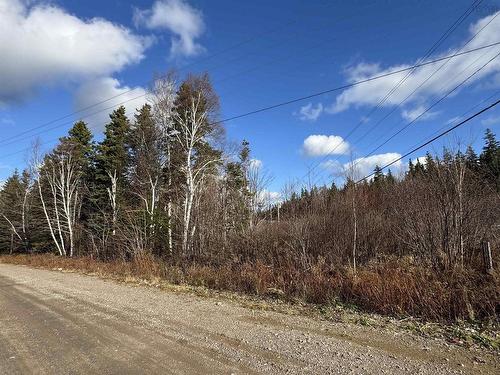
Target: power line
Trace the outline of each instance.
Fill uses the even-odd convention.
[[[276,33],[287,28],[289,26],[296,24],[301,21],[305,18],[309,17],[302,15],[300,17],[292,20],[284,24],[270,30],[266,30],[256,34],[246,39],[236,43],[230,46],[212,54],[206,57],[201,61],[186,64],[179,68],[179,70],[184,70],[200,64],[209,60],[215,57],[225,54],[225,53],[240,47],[260,38],[260,37]],[[311,16],[312,14],[307,15]],[[324,2],[328,3],[327,1]]]
[[[374,154],[376,151],[414,123],[426,113],[445,99],[468,81],[493,61],[500,55],[500,51],[496,55],[491,58],[484,64],[479,68],[477,69],[471,74],[443,96],[435,102],[414,119],[408,123],[402,128],[392,135],[381,144],[367,154],[357,160],[352,166],[354,169],[360,162],[360,161]],[[457,76],[459,76],[466,70],[476,63],[478,59],[477,59],[459,73]],[[480,60],[484,55],[484,54],[479,57]],[[372,173],[369,177],[374,174]]]
[[[393,75],[408,71],[417,67],[427,66],[447,59],[453,56],[453,58],[500,45],[500,41],[482,46],[453,55],[447,56],[424,62],[408,67],[399,69],[389,72],[363,79],[358,81],[343,85],[330,89],[318,92],[279,103],[230,117],[212,123],[209,125],[214,125],[246,117],[281,107],[298,102],[321,96],[330,93],[343,90]],[[29,150],[29,148],[4,155],[0,157],[3,158],[11,156],[27,150]],[[145,96],[144,94],[135,98],[122,102],[122,104],[132,100]],[[92,116],[103,111],[104,110],[93,112]]]
[[[405,130],[428,112],[433,108],[440,103],[457,90],[478,73],[493,61],[500,55],[500,51],[496,55],[491,58],[484,64],[476,70],[442,97],[436,101],[428,107],[421,113],[402,128],[396,132],[365,156],[367,157],[371,155],[382,147],[395,137]],[[473,64],[478,60],[476,60],[459,74],[460,75],[466,70]],[[480,58],[484,56],[483,54]]]
[[[443,126],[442,126],[437,130],[433,132],[428,136],[424,137],[421,141],[416,143],[418,144],[425,141],[427,138],[432,137],[440,132],[453,122],[458,121],[463,118],[469,113],[473,111],[484,103],[495,97],[500,94],[500,90],[497,90],[492,94],[483,99],[479,102],[462,113],[458,116],[454,117],[453,119]],[[414,146],[411,147],[415,147],[415,144]]]
[[[398,109],[410,98],[424,85],[452,60],[450,59],[452,58],[448,59],[437,69],[423,81],[408,95],[400,102],[390,111],[384,116],[380,119],[366,132],[359,138],[357,140],[355,143],[358,143],[374,130],[377,126],[388,118]],[[457,53],[462,50],[468,45],[497,17],[500,13],[496,13],[494,17],[493,17],[479,30],[457,51]],[[468,69],[470,66],[463,70],[462,72]]]
[[[281,56],[253,67],[216,81],[214,83],[219,84],[228,80],[259,69],[265,66],[273,64],[282,60],[287,60],[294,56],[294,53],[286,56]],[[60,119],[32,128],[11,136],[0,141],[0,145],[6,146],[17,142],[17,138],[30,133],[36,130],[47,126],[54,122],[58,122],[61,118]],[[139,99],[148,95],[149,94],[145,93],[112,105],[98,110],[80,117],[80,119],[88,118],[105,111],[107,111],[124,104]],[[70,120],[30,135],[32,137],[64,126],[72,124],[75,120]],[[330,41],[338,39],[338,37],[333,37],[315,44],[304,50],[302,52],[315,49]],[[102,104],[111,99],[105,99],[97,104]],[[134,89],[123,92],[123,94],[136,90]],[[89,109],[95,105],[88,106],[84,110]],[[112,99],[122,95],[120,94],[110,98]]]
[[[130,93],[138,89],[138,87],[134,88],[128,89],[120,93],[87,106],[79,109],[68,114],[41,124],[27,130],[5,139],[0,142],[4,142],[29,133],[35,130],[40,129],[75,115],[81,113],[117,98]],[[258,38],[259,37],[253,37],[236,44],[223,50],[213,54],[201,61],[196,62],[180,67],[177,72],[201,63],[214,57],[236,48]],[[357,12],[346,16],[339,17],[333,20],[335,22],[343,21],[359,15],[359,12]],[[257,67],[264,66],[274,63],[278,61],[292,57],[293,56],[286,56],[283,58],[278,58],[263,64]],[[262,49],[274,48],[290,40],[296,39],[293,37],[264,48]],[[126,100],[111,107],[106,108],[105,110],[137,99],[145,96],[148,94],[145,94],[138,97]],[[226,77],[223,81],[257,69],[252,67],[252,69],[237,73],[229,77]],[[273,29],[268,32],[264,32],[256,35],[266,35],[284,29],[284,27]],[[313,49],[336,38],[329,38],[327,40],[317,44],[307,50]],[[249,55],[247,54],[229,61],[230,62],[237,61]],[[227,60],[225,63],[215,66],[215,68],[223,67],[228,64]],[[59,124],[58,126],[50,128],[50,130],[68,124],[68,121],[63,124]],[[302,16],[301,18],[287,24],[296,23],[304,18]],[[95,115],[94,113],[80,117],[84,118]],[[144,83],[146,87],[150,82],[149,80]],[[166,76],[164,75],[159,75],[156,79]],[[326,26],[329,26],[330,20]]]
[[[366,120],[382,106],[387,100],[408,78],[412,74],[416,71],[417,66],[407,71],[407,74],[378,102],[376,106],[371,109],[366,115],[362,116],[360,120],[338,144],[336,145],[318,162],[314,166],[311,170],[314,170],[332,154],[353,135]],[[451,34],[477,7],[483,0],[475,0],[466,10],[445,32],[417,62],[417,64],[423,61],[434,53],[441,43],[445,41]],[[465,45],[452,56],[425,81],[406,98],[403,102],[399,103],[397,107],[393,109],[392,113],[405,101],[410,97],[435,74],[464,48],[487,26],[491,23],[496,16],[479,30],[475,34]],[[360,138],[359,138],[357,142],[362,139],[384,120],[390,115],[388,115],[379,121],[367,132]]]
[[[217,123],[230,121],[280,107],[320,96],[337,91],[343,90],[376,80],[397,74],[413,69],[416,67],[421,67],[439,62],[451,57],[457,57],[483,49],[492,47],[500,44],[500,42],[496,42],[491,44],[466,51],[456,54],[455,56],[451,55],[443,57],[411,66],[412,67],[403,68],[371,77],[333,88],[319,92],[280,103],[242,114],[234,116],[218,122]]]
[[[422,58],[417,61],[417,63],[422,61],[431,56],[436,50],[460,25],[474,10],[483,0],[475,0],[471,6],[459,17],[431,47]],[[401,87],[401,86],[409,77],[416,69],[409,71],[385,96],[372,111],[372,113],[379,109],[384,102],[396,91]]]
[[[99,105],[126,94],[134,91],[138,88],[131,88],[133,89],[126,90],[116,95],[75,111],[71,113],[32,128],[12,136],[0,141],[0,144],[27,134],[35,130],[42,128],[70,117],[76,114],[84,112]],[[258,38],[263,35],[271,34],[284,28],[290,24],[296,23],[304,17],[300,19],[293,20],[281,27],[260,33],[255,36],[213,54],[201,61],[188,64],[180,68],[180,70],[193,66],[208,60],[213,57],[224,53]],[[224,81],[255,70],[262,66],[274,63],[278,61],[292,57],[294,55],[272,60],[258,66],[233,75],[220,81]],[[148,94],[144,94],[121,102],[113,106],[102,109],[100,111],[108,110],[115,107],[146,96]],[[338,22],[346,20],[358,15],[359,15],[359,11],[347,16],[339,17],[333,21]],[[74,121],[69,121],[46,130],[52,130],[72,123]],[[94,112],[89,115],[82,116],[81,118],[90,117],[100,112]],[[309,50],[320,46],[324,43],[320,43],[307,50]],[[338,39],[336,38],[329,38],[327,41]],[[484,0],[477,0],[473,3],[480,2]],[[227,61],[226,63],[215,67],[227,65]],[[463,13],[459,19],[463,18],[464,14]],[[284,44],[281,42],[276,45]],[[44,133],[40,132],[35,135]],[[423,61],[425,57],[420,60]],[[235,59],[237,60],[242,57]]]
[[[426,142],[414,148],[406,153],[400,157],[381,167],[381,171],[400,161],[406,157],[428,145],[438,139],[449,133],[478,116],[487,111],[493,108],[500,103],[500,99],[471,116],[455,125],[447,130],[432,138]],[[359,184],[369,178],[375,174],[373,171],[372,173],[355,182],[355,184]]]

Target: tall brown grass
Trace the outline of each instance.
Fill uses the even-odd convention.
[[[181,266],[168,264],[148,253],[138,255],[130,261],[99,261],[89,257],[67,258],[51,255],[17,255],[0,257],[1,262],[53,269],[59,268],[109,277],[120,280],[139,279],[153,282],[160,280],[175,284],[184,284],[263,296],[278,296],[287,300],[298,300],[309,303],[319,304],[346,303],[355,305],[364,310],[395,316],[412,316],[435,321],[450,322],[458,319],[469,320],[497,320],[500,312],[499,295],[500,287],[499,278],[495,275],[484,275],[463,270],[437,273],[407,261],[391,260],[364,266],[354,274],[351,270],[343,268],[334,269],[327,266],[325,262],[318,262],[307,270],[299,270],[291,265],[287,267],[270,267],[261,262],[212,265],[201,265],[194,262]]]

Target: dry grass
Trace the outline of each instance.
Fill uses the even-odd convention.
[[[344,323],[367,325],[383,329],[407,330],[419,335],[443,339],[451,343],[467,347],[481,347],[495,352],[499,350],[498,320],[482,307],[481,299],[488,299],[487,309],[495,309],[495,301],[490,295],[496,296],[495,284],[487,282],[484,290],[478,283],[479,294],[474,294],[468,304],[483,312],[483,321],[461,321],[455,314],[463,311],[454,307],[448,310],[443,301],[444,295],[449,300],[454,294],[454,289],[445,289],[442,281],[431,279],[420,270],[399,269],[395,263],[360,270],[356,277],[348,272],[340,273],[328,272],[324,265],[317,265],[304,274],[274,270],[264,264],[214,267],[192,265],[184,269],[174,266],[168,266],[148,254],[129,262],[117,261],[103,262],[88,258],[64,258],[47,254],[43,255],[28,255],[0,256],[0,262],[64,271],[83,273],[134,284],[147,284],[174,292],[191,293],[205,297],[227,298],[249,308],[271,310],[283,313],[315,316]],[[418,317],[406,317],[401,320],[370,313],[377,312],[391,316],[413,315]],[[444,322],[454,321],[452,325],[435,323],[428,320]],[[435,299],[437,289],[441,298]],[[359,311],[360,306],[365,312]]]
[[[396,261],[367,269],[361,270],[356,277],[349,277],[345,279],[344,284],[340,293],[341,299],[350,301],[367,310],[393,316],[410,315],[436,321],[475,320],[496,320],[498,316],[498,301],[499,283],[497,277],[462,271],[439,273],[424,268],[413,266],[401,268]]]
[[[126,281],[143,280],[150,283],[157,283],[163,281],[179,285],[203,286],[212,289],[239,292],[254,295],[279,297],[288,300],[297,300],[309,303],[329,305],[340,302],[355,305],[364,310],[394,316],[412,316],[434,321],[450,322],[458,320],[470,320],[497,321],[499,310],[499,279],[494,275],[482,275],[463,271],[459,272],[437,273],[415,265],[393,261],[388,261],[361,268],[355,275],[347,269],[332,270],[323,263],[319,263],[306,271],[302,271],[292,267],[272,268],[260,262],[215,266],[199,265],[195,263],[182,267],[167,264],[148,254],[143,254],[128,262],[116,261],[103,262],[86,257],[76,258],[65,258],[52,255],[20,255],[0,257],[1,262],[45,268],[70,270]]]

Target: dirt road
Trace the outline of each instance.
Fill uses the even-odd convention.
[[[416,337],[404,332],[377,330],[352,324],[325,322],[310,318],[246,308],[234,302],[165,291],[150,287],[132,286],[83,275],[42,270],[4,264],[0,264],[0,374],[146,374],[150,373],[211,374],[273,373],[356,374],[400,374],[499,373],[498,357],[484,356],[486,363],[474,363],[474,353],[433,340]]]

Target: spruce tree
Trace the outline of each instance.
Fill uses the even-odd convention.
[[[68,136],[61,138],[61,143],[68,143],[72,145],[73,149],[74,157],[78,160],[78,164],[84,166],[89,164],[92,156],[93,150],[93,144],[92,142],[93,136],[87,125],[84,121],[77,121],[73,126],[68,132]]]
[[[151,245],[162,251],[167,242],[162,239],[168,226],[168,219],[165,210],[159,210],[160,203],[165,201],[165,186],[163,178],[165,164],[162,131],[155,125],[150,104],[146,104],[135,114],[135,124],[131,127],[130,138],[130,185],[133,196],[129,197],[129,202],[140,208],[141,218],[144,222],[148,237],[152,241]]]
[[[93,183],[91,189],[91,197],[92,213],[88,221],[88,225],[93,236],[97,236],[102,243],[108,232],[112,235],[116,234],[117,223],[123,210],[130,192],[129,183],[130,149],[129,145],[131,124],[122,105],[110,114],[110,122],[106,125],[103,140],[94,147],[92,164],[93,168]]]
[[[391,169],[389,169],[387,173],[387,177],[386,175],[385,180],[388,184],[392,184],[396,182],[396,180],[393,174],[392,173]]]
[[[61,138],[59,148],[70,150],[76,166],[75,170],[81,175],[82,182],[82,191],[78,192],[82,195],[80,214],[83,225],[86,225],[93,211],[93,209],[90,192],[94,190],[95,184],[95,167],[93,163],[95,159],[95,145],[93,141],[93,135],[84,121],[77,121],[68,132],[68,136]]]
[[[479,159],[473,148],[469,145],[467,148],[465,155],[465,162],[468,169],[474,172],[478,171],[479,165]]]
[[[416,164],[415,162],[414,171],[414,175],[417,176],[421,176],[425,173],[426,169],[424,165],[424,164],[421,163],[419,159],[418,158]],[[426,158],[426,163],[428,160],[426,156]]]
[[[110,114],[110,122],[105,126],[104,140],[97,145],[95,159],[95,182],[94,199],[96,204],[102,209],[109,208],[109,199],[107,190],[111,185],[111,176],[116,175],[118,183],[118,197],[121,202],[126,192],[128,176],[128,172],[130,161],[130,153],[129,142],[131,126],[125,112],[125,107],[121,106]]]
[[[411,159],[409,159],[408,169],[407,176],[411,177],[415,177],[415,167]],[[418,159],[417,160],[418,162]]]
[[[226,176],[225,183],[226,200],[224,209],[226,213],[225,217],[226,221],[225,225],[230,229],[242,230],[247,225],[245,225],[248,215],[246,211],[247,210],[246,201],[246,195],[247,189],[246,180],[241,163],[237,162],[228,162],[225,167],[225,172]]]
[[[374,173],[372,183],[372,185],[377,186],[381,186],[384,182],[385,177],[381,168],[377,165],[376,165],[374,169]]]
[[[0,194],[0,252],[8,252],[17,251],[26,247],[26,240],[23,235],[22,228],[22,211],[24,187],[17,168],[12,175],[6,181]]]
[[[159,163],[161,150],[159,144],[161,135],[154,123],[151,111],[151,106],[148,104],[144,104],[137,112],[135,116],[135,123],[132,127],[130,133],[130,146],[131,160],[135,168],[148,169],[159,169]]]
[[[425,168],[422,164],[422,171],[425,171],[425,174],[429,176],[433,176],[435,174],[437,166],[436,162],[432,156],[429,152],[427,152],[425,158]]]
[[[130,150],[130,181],[132,189],[138,194],[142,192],[144,184],[149,182],[149,178],[161,177],[162,157],[161,134],[155,125],[152,117],[150,105],[146,104],[138,110],[135,116],[135,124],[131,127],[129,140]]]
[[[479,158],[480,166],[485,179],[491,183],[496,186],[497,190],[500,190],[500,145],[495,136],[493,132],[488,128],[485,133],[485,145]]]

